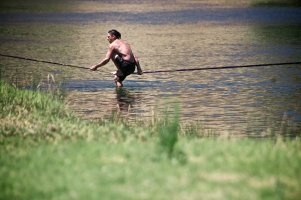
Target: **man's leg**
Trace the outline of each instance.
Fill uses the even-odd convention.
[[[120,78],[116,75],[115,74],[114,80],[116,84],[116,86],[121,87],[123,87],[122,81],[120,81]]]
[[[117,69],[117,71],[115,72],[111,72],[111,74],[121,76],[123,76],[123,73],[120,68],[120,63],[121,65],[122,60],[116,53],[112,53],[111,59],[115,65]]]

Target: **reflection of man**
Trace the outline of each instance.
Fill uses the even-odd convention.
[[[131,94],[131,91],[124,88],[116,88],[116,93],[118,109],[119,112],[123,112],[128,113],[129,111],[130,106],[136,101],[135,94],[134,96],[132,92]]]
[[[99,63],[91,67],[90,70],[96,70],[97,68],[102,66],[108,63],[111,58],[117,68],[117,72],[113,72],[111,73],[115,75],[114,80],[116,84],[119,88],[123,86],[122,81],[129,75],[135,71],[135,66],[137,66],[137,70],[139,75],[142,75],[143,73],[142,69],[140,67],[139,61],[138,59],[132,51],[129,44],[125,41],[121,39],[121,35],[118,31],[113,29],[108,32],[107,40],[109,41],[110,45],[107,53],[105,58]]]

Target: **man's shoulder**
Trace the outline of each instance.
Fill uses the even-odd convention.
[[[116,40],[111,44],[115,43],[117,45],[127,44],[127,41],[119,39],[117,40]]]
[[[111,48],[115,48],[119,46],[115,41],[108,46]]]
[[[112,46],[119,46],[124,43],[126,42],[122,40],[115,40],[114,42],[109,45]]]

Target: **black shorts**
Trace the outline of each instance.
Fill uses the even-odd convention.
[[[120,68],[123,73],[123,76],[117,76],[119,77],[119,81],[122,82],[128,75],[132,74],[135,70],[135,63],[130,62],[125,60],[123,60],[119,57],[118,57],[115,59],[117,63],[118,63]]]

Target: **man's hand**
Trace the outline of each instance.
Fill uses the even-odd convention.
[[[142,69],[138,69],[137,72],[138,75],[142,75],[143,73]]]
[[[95,71],[97,70],[97,65],[95,65],[91,67],[90,70]]]

